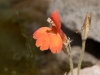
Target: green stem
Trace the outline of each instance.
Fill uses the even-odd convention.
[[[84,55],[85,47],[86,40],[82,40],[82,51],[79,59],[78,68],[77,75],[81,74],[80,73],[81,66]]]
[[[71,56],[69,58],[70,65],[71,75],[73,75],[73,64]]]
[[[65,44],[63,45],[63,49],[64,53],[68,55],[69,62],[70,66],[71,75],[73,75],[73,63],[71,55],[71,50],[70,43]]]
[[[70,49],[72,48],[68,47],[67,48],[69,59],[70,66],[71,74],[72,75],[73,75],[73,63],[72,58],[70,52],[71,50]]]

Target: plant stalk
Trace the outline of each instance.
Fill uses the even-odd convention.
[[[73,63],[72,58],[73,57],[69,56],[69,61],[70,65],[71,75],[73,75]]]
[[[71,75],[73,75],[73,63],[71,55],[71,50],[70,43],[66,44],[64,44],[63,50],[65,54],[69,55],[68,56],[70,67]]]
[[[80,75],[80,71],[82,62],[84,56],[85,46],[86,40],[82,40],[82,51],[79,59],[78,68],[77,75]]]
[[[71,51],[70,45],[67,45],[70,47],[67,47],[68,54],[69,58],[70,67],[71,73],[71,75],[73,75],[73,63],[70,51]]]

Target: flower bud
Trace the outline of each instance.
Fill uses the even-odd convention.
[[[90,28],[91,22],[91,16],[92,14],[91,13],[87,13],[85,18],[84,23],[82,27],[82,33],[81,34],[82,40],[86,40],[87,39]]]

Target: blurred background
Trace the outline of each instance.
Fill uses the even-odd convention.
[[[39,50],[40,49],[35,46],[35,41],[32,37],[34,31],[40,27],[45,26],[49,26],[49,25],[46,20],[54,10],[57,10],[61,19],[62,25],[62,29],[66,34],[67,36],[71,38],[72,42],[71,43],[72,51],[71,51],[73,59],[74,67],[75,69],[77,66],[79,57],[81,50],[81,38],[80,33],[75,33],[75,31],[76,29],[81,30],[81,28],[83,24],[85,16],[87,12],[92,12],[92,20],[91,27],[89,35],[89,37],[87,40],[86,46],[86,50],[82,65],[82,68],[89,67],[94,65],[98,63],[100,59],[100,33],[99,35],[100,27],[100,1],[98,0],[0,0],[0,75],[62,75],[66,72],[69,72],[69,64],[67,55],[64,54],[62,50],[59,54],[53,54],[49,51],[51,50],[43,51],[43,52]]]

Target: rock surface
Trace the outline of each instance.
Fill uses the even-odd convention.
[[[87,67],[97,64],[99,60],[90,54],[86,52],[85,52],[83,60],[82,67]],[[78,62],[81,52],[81,48],[78,46],[74,46],[73,48],[72,46],[71,55],[73,59],[74,67],[77,67]],[[67,56],[63,51],[57,54],[57,58],[59,62],[64,62],[68,63],[68,61],[69,61]],[[91,59],[92,59],[92,60],[91,61]]]
[[[54,10],[56,9],[56,11],[57,9],[61,18],[62,23],[67,27],[74,31],[77,29],[80,30],[83,24],[85,16],[87,12],[92,12],[92,20],[91,27],[89,35],[89,38],[91,38],[95,40],[100,42],[100,35],[97,33],[100,32],[100,24],[99,26],[100,22],[100,1],[98,0],[66,0],[68,1],[64,0],[53,0],[53,2],[52,0],[48,11],[49,14]]]
[[[91,67],[85,68],[80,71],[80,75],[100,75],[100,63],[98,63],[98,64]],[[77,75],[77,69],[78,68],[74,69],[74,75]],[[72,75],[70,73],[67,75]]]

